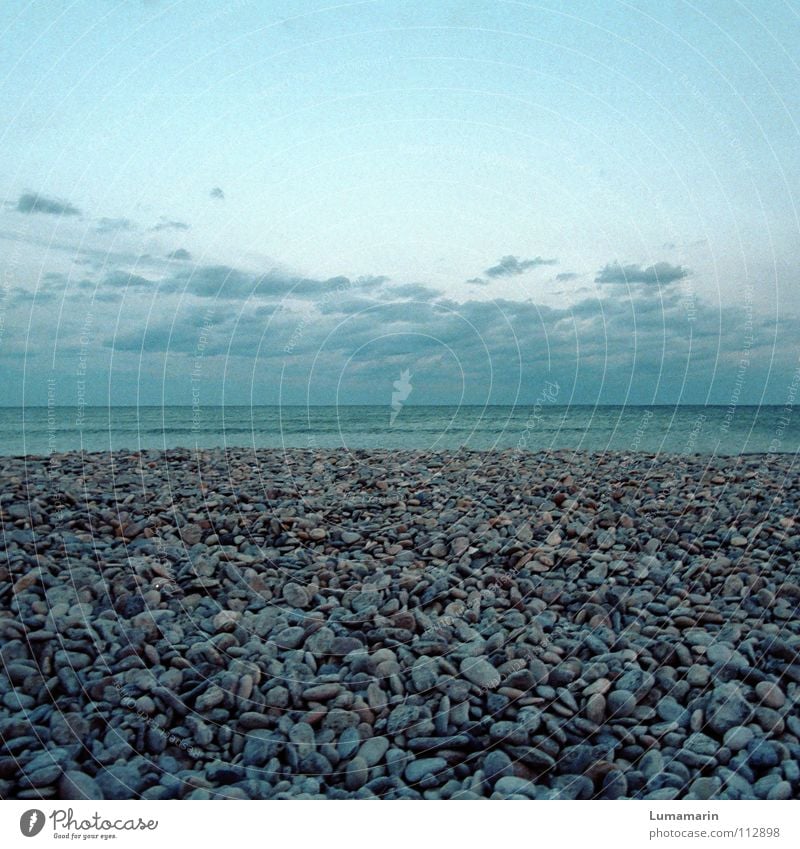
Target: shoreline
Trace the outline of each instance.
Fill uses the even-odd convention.
[[[800,476],[791,455],[678,456],[676,463],[646,452],[399,451],[229,448],[113,452],[73,453],[0,459],[0,512],[6,556],[0,562],[0,650],[9,681],[0,695],[0,730],[9,754],[0,758],[0,799],[169,798],[719,799],[794,798],[800,797]]]
[[[694,461],[715,459],[728,462],[739,458],[750,459],[778,459],[800,458],[800,448],[796,451],[741,451],[736,453],[659,451],[610,449],[606,450],[571,448],[525,448],[509,447],[484,449],[467,447],[434,449],[427,448],[319,447],[305,446],[269,447],[235,444],[208,447],[184,446],[137,448],[126,447],[85,451],[78,448],[62,451],[22,454],[0,454],[0,462],[27,460],[33,462],[45,462],[53,458],[61,460],[77,457],[160,455],[183,454],[240,453],[271,454],[360,455],[366,454],[417,457],[424,456],[438,457],[450,455],[454,458],[475,455],[488,457],[502,455],[531,459],[538,457],[564,459],[569,455],[579,458],[590,458],[594,456],[634,459],[668,459]]]

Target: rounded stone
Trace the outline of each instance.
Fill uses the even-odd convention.
[[[447,761],[440,757],[424,758],[411,761],[406,767],[404,775],[407,781],[412,784],[417,783],[429,776],[434,776],[447,767]]]
[[[58,784],[59,798],[66,800],[78,800],[82,799],[93,800],[100,800],[104,798],[102,791],[93,778],[78,770],[70,770],[62,774]]]
[[[500,750],[493,750],[485,758],[483,764],[483,769],[485,777],[492,787],[500,778],[513,775],[513,765],[511,760],[506,753]]]
[[[354,791],[359,789],[367,782],[369,775],[369,766],[362,757],[356,756],[352,760],[347,767],[345,777],[345,785],[348,790]]]
[[[614,690],[608,695],[607,702],[607,707],[610,721],[616,719],[629,716],[635,711],[637,703],[635,696],[632,692],[625,690]]]
[[[705,800],[716,798],[720,792],[721,788],[721,780],[715,776],[703,776],[695,779],[690,786],[690,794],[693,798]]]
[[[310,602],[307,591],[299,585],[290,581],[283,587],[283,598],[291,607],[303,609],[307,608]]]
[[[767,797],[768,800],[788,800],[792,798],[792,785],[787,781],[779,781],[769,790]]]
[[[786,700],[784,693],[778,685],[771,682],[763,681],[756,684],[755,690],[756,695],[761,703],[767,707],[775,709],[782,708]]]
[[[594,693],[588,700],[586,704],[585,711],[586,718],[598,725],[602,723],[605,717],[606,707],[606,700],[604,696],[599,693]]]
[[[460,665],[460,671],[463,676],[472,683],[482,688],[493,689],[499,686],[501,678],[494,666],[487,659],[480,657],[468,657],[463,659]]]
[[[725,733],[723,740],[725,746],[733,752],[736,752],[747,747],[754,738],[754,734],[752,730],[745,726],[734,726]]]

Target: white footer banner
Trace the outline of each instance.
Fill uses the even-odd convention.
[[[232,841],[247,840],[249,845],[291,847],[323,846],[334,849],[363,845],[380,849],[409,849],[410,838],[426,849],[441,842],[485,849],[504,846],[533,847],[561,845],[597,847],[690,846],[756,846],[760,849],[800,846],[800,802],[673,802],[593,801],[571,802],[544,801],[516,802],[435,802],[213,801],[46,801],[0,802],[0,846],[11,847],[93,842],[114,846],[154,846],[230,849]]]

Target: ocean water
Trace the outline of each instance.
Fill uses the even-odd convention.
[[[395,412],[388,406],[310,407],[260,407],[232,406],[196,409],[189,407],[54,407],[0,408],[0,455],[46,454],[71,450],[102,451],[233,446],[304,448],[459,450],[515,449],[533,451],[562,449],[661,452],[682,454],[797,453],[800,448],[800,415],[788,407],[658,406],[542,406],[405,406]]]

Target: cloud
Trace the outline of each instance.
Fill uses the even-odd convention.
[[[530,259],[521,259],[512,255],[508,255],[503,257],[493,266],[485,270],[483,274],[492,279],[496,278],[518,276],[533,268],[545,265],[554,265],[558,261],[555,259],[544,259],[540,256]]]
[[[441,291],[420,283],[412,283],[393,286],[386,289],[387,294],[392,297],[416,299],[417,300],[431,300],[442,294]]]
[[[79,209],[64,201],[46,197],[40,194],[34,193],[22,193],[19,198],[16,205],[16,211],[27,214],[37,213],[57,215],[63,215],[72,216],[81,214]]]
[[[564,282],[573,280],[578,278],[581,276],[575,272],[564,272],[556,275],[556,280],[560,282]]]
[[[709,389],[723,396],[739,362],[743,320],[736,308],[708,309],[699,301],[691,318],[678,286],[664,289],[656,299],[642,282],[630,288],[599,287],[590,295],[555,306],[514,299],[447,301],[435,297],[436,290],[420,283],[386,284],[382,277],[314,279],[297,276],[278,268],[262,274],[234,267],[175,263],[146,280],[135,265],[104,275],[100,291],[83,293],[70,313],[70,337],[78,337],[82,318],[77,306],[93,297],[99,326],[119,326],[116,334],[100,334],[98,345],[123,355],[114,361],[116,378],[135,380],[141,356],[147,368],[169,364],[160,374],[188,375],[202,337],[209,393],[225,379],[244,393],[255,367],[264,375],[285,374],[283,388],[271,378],[258,388],[264,403],[277,403],[278,397],[301,403],[308,393],[315,403],[375,403],[391,375],[408,366],[419,376],[419,402],[457,403],[463,390],[472,403],[514,401],[520,381],[531,375],[549,375],[563,386],[564,395],[582,403],[663,400],[701,400]],[[768,363],[774,331],[783,339],[792,338],[788,322],[780,325],[753,321],[753,390],[762,362]],[[60,277],[45,278],[51,303],[42,308],[42,321],[49,320],[48,310],[59,300]],[[653,279],[656,273],[635,265],[630,275],[641,281]],[[169,377],[168,397],[183,398],[181,386]],[[32,307],[30,295],[17,309],[39,310],[41,290]],[[150,295],[163,295],[156,312],[149,313]],[[226,373],[217,375],[213,359],[224,356]],[[117,301],[126,298],[123,318],[116,324]]]
[[[153,231],[160,231],[172,229],[177,230],[187,230],[191,227],[186,223],[181,221],[168,219],[162,216],[157,223],[150,229]]]
[[[466,282],[469,284],[478,285],[488,285],[490,281],[484,278],[480,277],[469,278]]]
[[[130,219],[124,218],[107,218],[105,217],[98,220],[96,228],[96,232],[105,233],[123,231],[131,231],[137,227]]]
[[[595,278],[595,282],[602,284],[624,284],[667,285],[687,277],[689,272],[684,266],[674,266],[666,262],[660,262],[645,268],[638,264],[631,264],[623,266],[616,262],[608,264],[600,270]]]
[[[173,251],[167,255],[167,258],[171,260],[186,261],[192,260],[191,253],[183,248],[180,248]]]
[[[103,281],[103,286],[114,289],[121,288],[139,288],[154,289],[159,285],[157,281],[150,280],[141,276],[121,270],[115,270],[106,275]]]
[[[224,191],[219,187],[215,187],[210,190],[209,196],[213,199],[218,200],[224,200],[225,196]]]

